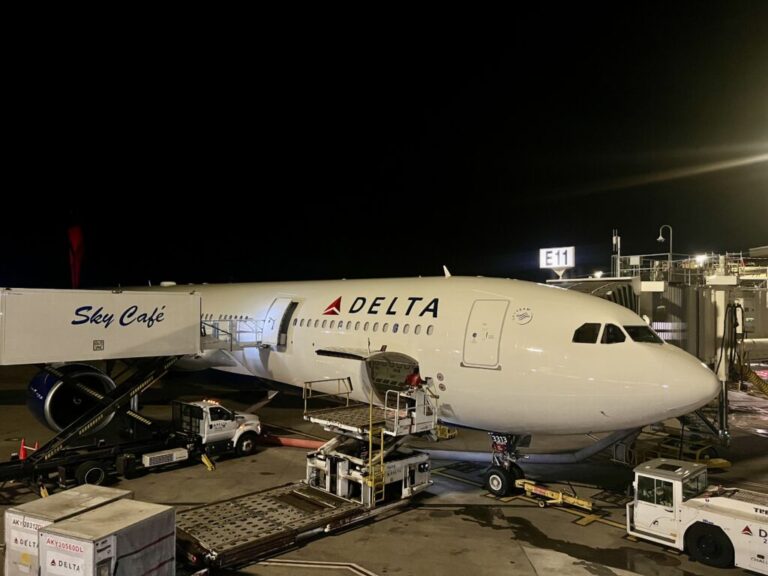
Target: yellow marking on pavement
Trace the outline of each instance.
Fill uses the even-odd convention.
[[[450,474],[446,474],[445,472],[437,471],[432,470],[432,473],[457,481],[473,486],[478,487],[483,487],[483,484],[470,480],[455,476]]]

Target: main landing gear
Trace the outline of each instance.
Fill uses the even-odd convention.
[[[508,495],[514,487],[515,480],[524,478],[523,470],[515,463],[518,457],[517,450],[518,446],[526,446],[530,444],[530,436],[525,436],[494,433],[489,433],[492,452],[492,466],[486,474],[486,488],[494,495],[500,497]]]

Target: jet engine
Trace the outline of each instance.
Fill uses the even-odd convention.
[[[109,376],[94,367],[83,364],[69,364],[56,367],[57,376],[45,369],[38,373],[29,383],[27,393],[27,407],[42,424],[56,432],[64,429],[97,403],[97,397],[105,394],[114,389],[116,384]],[[95,430],[101,429],[111,421],[111,415]]]

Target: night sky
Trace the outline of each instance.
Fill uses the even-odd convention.
[[[621,231],[623,253],[667,252],[669,245],[655,242],[661,224],[673,226],[674,252],[735,251],[768,244],[768,2],[623,4],[620,12],[552,5],[484,18],[493,29],[467,23],[392,25],[378,31],[262,22],[250,29],[243,23],[212,38],[196,30],[172,41],[159,29],[138,41],[72,39],[10,66],[7,81],[5,178],[1,227],[0,286],[68,287],[67,227],[79,222],[85,238],[83,286],[102,287],[174,280],[180,283],[441,275],[443,263],[455,274],[545,279],[552,275],[538,269],[538,248],[575,245],[580,273],[609,269],[612,228]]]

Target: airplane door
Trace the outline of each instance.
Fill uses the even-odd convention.
[[[499,362],[499,353],[504,320],[509,304],[508,300],[476,300],[471,309],[466,329],[462,365],[470,367],[475,367],[489,369],[500,369]]]
[[[284,318],[289,311],[292,312],[295,306],[292,306],[292,302],[291,298],[277,298],[273,302],[268,311],[264,320],[262,336],[261,340],[263,344],[275,347],[279,345],[283,345],[286,343],[280,341],[281,333],[281,327],[285,324]]]

